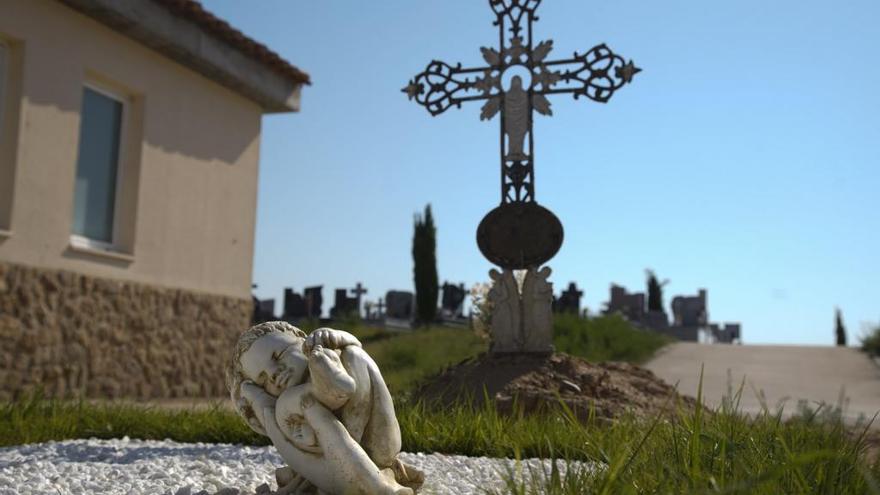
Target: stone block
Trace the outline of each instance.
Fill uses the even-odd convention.
[[[13,398],[36,386],[54,396],[123,397],[145,399],[203,395],[208,391],[213,397],[226,395],[223,380],[225,355],[240,331],[248,325],[252,308],[249,300],[91,277],[73,272],[48,270],[0,262],[0,399]],[[223,356],[205,354],[205,349],[223,350]]]

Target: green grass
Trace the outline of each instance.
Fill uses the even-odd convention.
[[[65,439],[96,438],[106,439],[126,437],[144,439],[169,439],[182,442],[196,442],[264,445],[269,443],[268,439],[252,432],[232,410],[223,407],[188,409],[170,409],[138,405],[131,403],[94,403],[83,401],[44,400],[37,396],[0,404],[0,447]]]
[[[506,493],[518,494],[643,493],[737,493],[748,494],[811,493],[879,493],[880,464],[866,461],[864,440],[832,415],[808,414],[788,422],[769,412],[749,420],[731,410],[683,412],[668,417],[646,418],[626,417],[611,423],[594,419],[581,422],[563,409],[540,416],[500,416],[490,406],[478,411],[464,406],[439,410],[402,402],[397,407],[405,450],[500,457],[550,457],[570,465],[575,473],[563,479],[553,478],[532,483],[518,481],[510,473]],[[197,410],[168,410],[127,405],[79,403],[32,399],[5,404],[0,410],[0,446],[75,438],[115,438],[170,439],[187,442],[216,442],[267,445],[266,439],[251,432],[232,411],[221,408]],[[575,461],[591,461],[592,469],[577,469]]]
[[[392,338],[375,340],[364,344],[365,350],[376,362],[392,393],[400,394],[411,390],[417,383],[451,365],[483,352],[487,349],[486,344],[469,329],[442,327],[431,327],[397,335]]]
[[[544,449],[544,453],[566,465],[570,474],[563,479],[555,469],[531,474],[536,477],[523,479],[514,472],[506,472],[507,487],[501,493],[518,495],[547,494],[555,495],[591,493],[606,494],[726,493],[731,494],[880,494],[880,462],[868,455],[867,424],[861,430],[846,427],[841,421],[824,421],[813,415],[782,421],[780,416],[766,411],[756,418],[748,419],[730,410],[713,411],[710,415],[699,409],[689,414],[681,413],[668,419],[658,417],[649,422],[625,418],[606,427],[569,422],[571,434],[584,442],[581,446],[563,444],[562,448]],[[601,468],[585,467],[574,462],[583,459],[602,461]]]
[[[652,331],[641,330],[634,327],[620,316],[615,315],[586,319],[578,318],[574,315],[556,315],[554,322],[554,343],[558,351],[585,358],[593,362],[614,361],[625,361],[639,364],[646,361],[661,347],[673,341],[672,339]]]

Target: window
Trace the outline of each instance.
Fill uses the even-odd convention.
[[[78,154],[77,158],[72,231],[75,236],[100,247],[111,247],[114,243],[114,227],[121,141],[124,109],[123,99],[108,92],[91,87],[85,87],[83,93]]]

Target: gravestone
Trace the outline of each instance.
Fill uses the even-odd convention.
[[[477,229],[477,245],[486,259],[504,269],[489,271],[494,283],[490,298],[498,302],[493,311],[491,330],[494,352],[545,352],[552,349],[552,335],[542,326],[533,328],[529,325],[544,325],[552,309],[552,291],[547,295],[549,269],[537,270],[557,253],[563,242],[563,225],[552,212],[536,203],[533,167],[534,163],[533,114],[552,115],[551,103],[547,97],[554,94],[570,94],[576,99],[582,96],[605,104],[616,91],[630,82],[640,70],[601,43],[584,53],[558,60],[547,60],[553,46],[552,39],[533,43],[532,24],[538,20],[536,12],[540,0],[489,0],[499,31],[499,48],[481,48],[485,66],[467,68],[434,60],[401,90],[411,99],[424,106],[433,117],[469,101],[484,101],[480,116],[483,121],[500,114],[501,203],[484,217]],[[527,270],[522,294],[510,287],[513,270]],[[519,314],[516,308],[534,310],[530,318]],[[494,312],[504,307],[496,319]]]
[[[715,343],[741,343],[741,323],[725,323],[722,325],[712,323],[714,324],[710,324],[710,330]]]
[[[584,292],[578,289],[575,282],[571,282],[566,291],[561,292],[559,298],[556,299],[555,312],[560,313],[566,313],[580,315],[580,299]]]
[[[467,292],[463,283],[457,285],[445,283],[442,287],[442,292],[441,307],[444,314],[450,317],[457,318],[463,317],[463,308]]]
[[[640,323],[645,319],[645,293],[628,293],[625,288],[612,283],[610,290],[610,299],[607,304],[607,308],[604,312],[608,314],[618,313],[625,317],[629,322]]]
[[[385,317],[385,304],[383,298],[380,297],[377,302],[376,304],[377,314],[377,319],[381,319]]]
[[[310,319],[319,319],[323,313],[322,308],[323,299],[322,296],[322,290],[323,286],[315,286],[311,287],[304,288],[304,296],[306,311],[306,317]]]
[[[644,315],[644,325],[655,330],[662,330],[669,327],[669,322],[667,313],[662,310],[648,310]]]
[[[274,315],[275,305],[275,299],[265,299],[260,301],[260,311],[264,314],[270,315]]]
[[[284,288],[284,304],[282,316],[282,319],[290,321],[294,321],[307,317],[306,304],[305,299],[291,288]]]
[[[363,294],[365,294],[369,291],[366,288],[362,287],[362,283],[358,282],[355,288],[351,290],[355,297],[356,301],[356,311],[359,315],[360,312],[361,302]]]
[[[253,324],[261,323],[267,321],[271,321],[276,319],[274,312],[274,299],[260,300],[254,296],[252,296],[253,310],[251,320]]]
[[[708,325],[707,292],[705,289],[700,289],[697,296],[677,296],[672,301],[672,306],[674,322],[676,326],[688,327],[703,326]]]
[[[384,304],[382,298],[380,298],[376,301],[364,301],[363,305],[364,307],[364,319],[371,321],[381,321],[384,316],[383,312],[384,308]]]
[[[358,301],[359,301],[358,297],[348,297],[348,289],[335,289],[335,301],[333,306],[330,311],[330,318],[341,318],[356,315],[359,313]]]
[[[415,300],[413,292],[404,291],[387,291],[385,299],[386,308],[385,313],[386,317],[396,319],[408,321],[412,319],[414,314]]]

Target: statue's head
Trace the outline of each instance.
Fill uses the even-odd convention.
[[[511,88],[520,90],[523,89],[523,82],[522,78],[518,75],[516,75],[512,77],[511,82]]]
[[[303,331],[283,321],[272,321],[253,326],[240,336],[234,348],[227,372],[226,382],[234,403],[240,404],[240,391],[242,382],[250,381],[261,387],[268,393],[276,397],[288,387],[302,383],[308,370],[308,360],[301,348],[306,336]],[[238,411],[243,414],[247,411]]]

